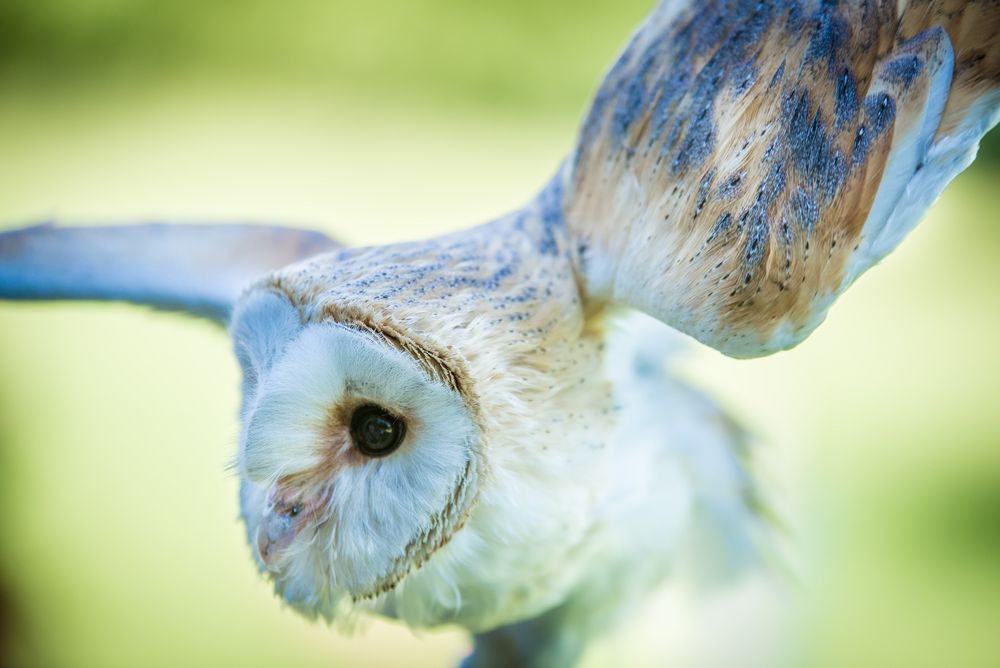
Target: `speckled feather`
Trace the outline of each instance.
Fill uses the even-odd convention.
[[[383,333],[437,362],[473,407],[482,401],[470,378],[489,377],[490,370],[476,368],[475,351],[504,356],[503,367],[518,369],[519,376],[541,373],[555,379],[568,373],[558,352],[577,346],[585,325],[585,315],[559,205],[560,188],[554,183],[531,206],[490,224],[442,238],[396,245],[341,250],[313,258],[269,275],[258,286],[280,292],[301,309],[304,322],[329,318]]]
[[[1000,83],[1000,2],[875,1],[731,2],[664,2],[637,33],[603,83],[585,123],[567,182],[567,223],[579,242],[582,274],[590,297],[640,308],[727,354],[752,357],[797,344],[820,322],[836,295],[891,248],[870,249],[865,242],[884,226],[900,196],[900,186],[922,169],[941,170],[934,195],[966,164],[932,164],[935,147],[972,127],[962,146],[973,154],[979,138],[995,121]],[[918,221],[922,209],[893,222],[895,243]]]

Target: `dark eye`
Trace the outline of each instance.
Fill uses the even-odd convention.
[[[356,409],[352,415],[350,431],[354,444],[363,454],[374,457],[379,457],[387,455],[394,451],[400,444],[405,434],[405,425],[404,421],[380,407],[373,405],[365,405]]]

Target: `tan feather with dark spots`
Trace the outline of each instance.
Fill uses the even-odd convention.
[[[996,86],[999,54],[993,2],[914,2],[905,7],[885,2],[818,3],[807,16],[798,3],[690,3],[681,12],[675,2],[650,18],[604,83],[585,126],[568,180],[567,221],[581,245],[580,261],[585,290],[597,301],[622,302],[650,313],[710,345],[737,356],[752,356],[795,345],[821,321],[830,303],[855,278],[856,250],[863,254],[882,223],[869,218],[890,210],[903,175],[887,172],[891,153],[896,155],[892,170],[919,171],[941,111],[952,59],[948,35],[953,33],[959,59],[944,120],[955,126],[970,102]]]

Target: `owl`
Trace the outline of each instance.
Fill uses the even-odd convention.
[[[31,227],[0,234],[0,298],[121,300],[203,316],[227,326],[243,374],[237,468],[241,510],[252,558],[283,600],[306,616],[340,620],[361,612],[397,618],[417,628],[457,623],[475,636],[467,666],[571,666],[594,636],[616,624],[690,554],[728,574],[758,563],[769,534],[741,429],[710,401],[664,370],[675,329],[734,358],[765,355],[797,345],[821,323],[835,298],[902,241],[948,182],[973,161],[980,137],[1000,118],[1000,6],[993,0],[665,1],[652,11],[600,85],[570,155],[532,201],[498,220],[443,237],[377,247],[345,248],[319,233],[274,227],[157,224],[86,228]]]

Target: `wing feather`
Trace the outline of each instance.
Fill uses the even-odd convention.
[[[636,307],[730,355],[754,357],[798,344],[822,321],[831,303],[863,272],[898,245],[947,182],[970,162],[981,135],[996,123],[1000,97],[1000,4],[995,0],[887,0],[756,2],[714,0],[710,2],[663,2],[640,29],[599,89],[568,170],[564,208],[568,225],[577,242],[582,283],[590,300]]]
[[[187,225],[150,223],[146,224],[100,227],[57,227],[46,224],[0,233],[0,299],[34,300],[45,299],[118,300],[183,311],[225,322],[232,306],[246,286],[269,271],[337,247],[333,241],[319,233],[280,227],[245,225]]]

